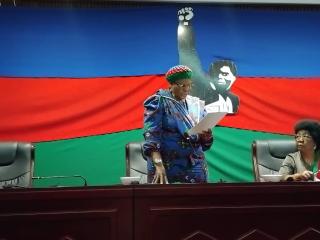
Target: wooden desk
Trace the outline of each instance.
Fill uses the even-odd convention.
[[[249,183],[247,184],[226,184],[193,186],[185,185],[163,187],[159,186],[143,186],[135,188],[135,239],[144,240],[161,240],[165,239],[180,240],[210,240],[214,239],[223,240],[271,240],[278,239],[320,240],[320,223],[319,219],[320,213],[320,183]]]
[[[26,189],[4,190],[0,190],[0,239],[13,240],[71,240],[86,239],[90,240],[115,239],[128,240],[132,239],[133,232],[132,225],[132,210],[133,188],[113,187],[98,188],[88,187],[86,188],[67,188],[45,189]]]
[[[197,240],[272,240],[276,239],[315,240],[320,240],[320,222],[318,218],[320,214],[320,183],[250,183],[246,184],[215,184],[193,185],[148,185],[47,189],[32,189],[0,190],[0,239],[15,240],[44,239],[49,240],[53,239],[124,240]]]

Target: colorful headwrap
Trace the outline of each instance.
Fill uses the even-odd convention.
[[[174,83],[178,80],[183,79],[191,79],[192,75],[192,71],[189,67],[182,65],[177,65],[179,66],[175,66],[169,69],[166,74],[166,78],[170,84]]]

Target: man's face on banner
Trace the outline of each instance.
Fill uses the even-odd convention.
[[[214,79],[214,83],[217,89],[224,90],[224,91],[229,90],[232,85],[235,81],[236,79],[235,75],[231,72],[231,70],[229,66],[222,66],[219,70],[218,74],[216,75]]]

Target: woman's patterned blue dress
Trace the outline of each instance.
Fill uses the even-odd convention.
[[[145,142],[143,146],[144,155],[147,157],[148,171],[148,182],[152,182],[153,177],[155,173],[155,169],[150,155],[152,151],[156,151],[160,152],[169,183],[173,183],[177,182],[184,183],[203,183],[207,182],[207,164],[203,152],[211,147],[213,140],[212,138],[205,142],[197,135],[193,135],[189,136],[186,132],[203,118],[206,113],[204,109],[204,102],[197,97],[187,96],[186,101],[178,101],[174,99],[169,90],[160,90],[155,94],[148,98],[144,103],[145,112],[144,113],[144,132]]]

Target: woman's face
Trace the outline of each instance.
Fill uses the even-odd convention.
[[[309,131],[305,130],[299,130],[295,136],[295,138],[297,145],[297,147],[299,151],[314,151],[315,147],[315,143]]]
[[[183,80],[178,80],[178,81],[172,84],[171,84],[170,88],[173,95],[176,100],[181,101],[179,100],[184,100],[190,92],[190,91],[192,87],[192,80],[188,79],[181,79]]]

